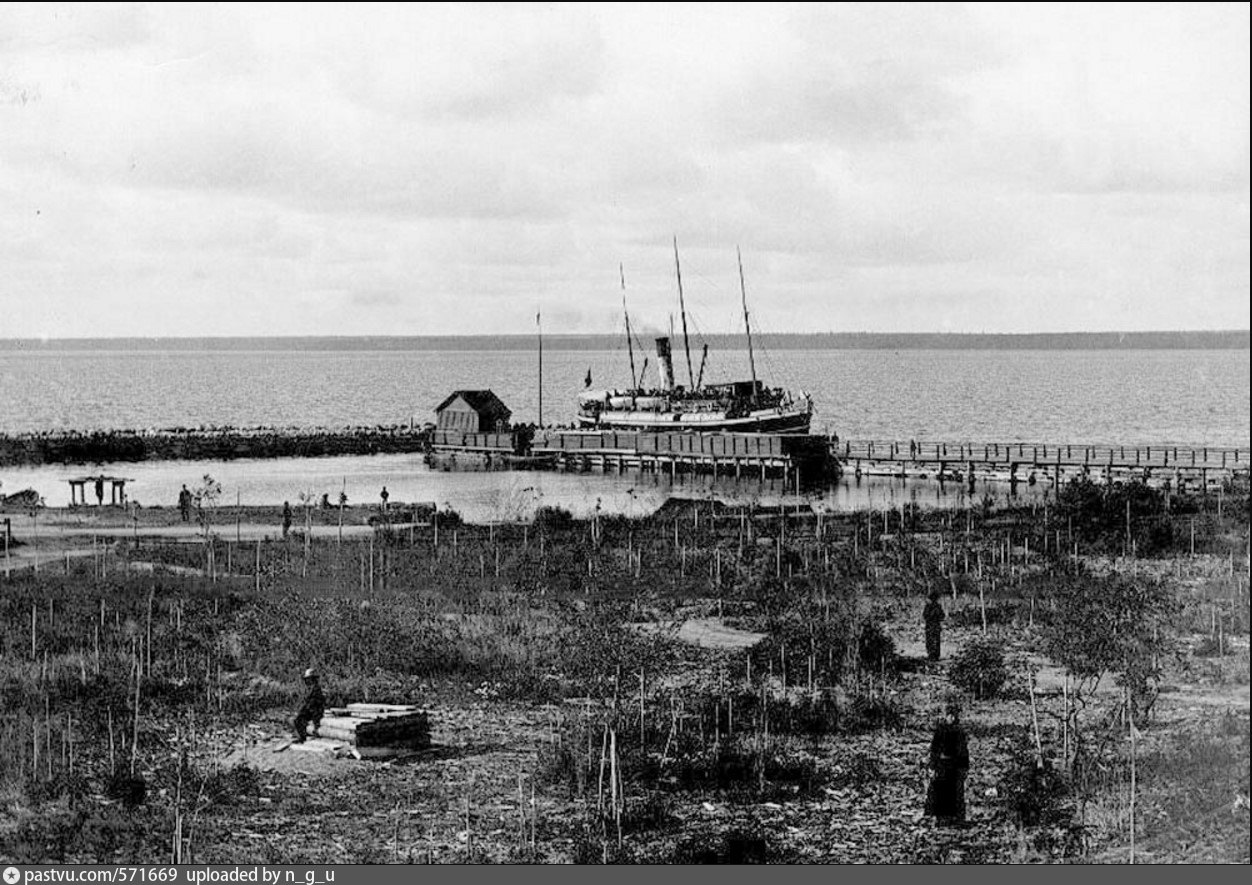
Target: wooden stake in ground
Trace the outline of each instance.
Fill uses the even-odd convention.
[[[135,680],[134,699],[134,713],[130,768],[130,774],[133,779],[137,767],[138,743],[140,712],[140,688],[142,677],[142,662],[141,649],[135,654],[134,665]]]
[[[1136,795],[1137,791],[1136,776],[1136,729],[1134,724],[1130,690],[1128,686],[1126,693],[1127,715],[1129,726],[1130,748],[1130,791],[1129,804],[1130,826],[1130,849],[1129,862],[1132,866],[1135,862],[1136,842]]]
[[[612,806],[613,817],[616,827],[618,844],[621,845],[622,837],[621,817],[624,809],[624,796],[616,740],[616,728],[610,730]]]
[[[1031,707],[1033,732],[1036,755],[1036,767],[1042,767],[1043,763],[1043,758],[1037,708],[1035,695],[1036,687],[1035,674],[1032,669],[1030,673],[1030,684],[1029,688]]]
[[[53,775],[53,757],[52,753],[50,704],[48,695],[45,693],[44,699],[45,713],[45,753],[47,776],[50,781]]]
[[[150,591],[147,604],[146,631],[146,640],[145,645],[147,673],[151,677],[151,657],[152,635],[152,619],[154,596],[154,591]]]
[[[1062,686],[1063,709],[1062,724],[1062,769],[1068,772],[1070,755],[1069,748],[1070,741],[1069,718],[1070,711],[1069,692],[1069,681],[1070,677],[1068,671],[1064,675]]]
[[[645,669],[641,668],[640,674],[639,717],[640,747],[642,752],[646,757],[645,722]]]
[[[525,846],[526,840],[526,814],[523,783],[523,775],[518,773],[518,803],[519,825],[519,843]]]
[[[303,547],[302,577],[307,579],[308,573],[308,567],[311,550],[311,508],[309,502],[310,499],[306,499],[305,506],[305,533]]]

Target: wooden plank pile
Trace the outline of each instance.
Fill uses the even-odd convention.
[[[326,739],[343,741],[356,748],[381,748],[426,749],[431,745],[429,715],[415,706],[384,704],[352,703],[343,708],[329,708],[320,723],[319,736]]]

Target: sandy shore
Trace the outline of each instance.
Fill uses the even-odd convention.
[[[107,507],[41,508],[36,512],[0,509],[0,540],[4,533],[4,521],[8,521],[13,543],[0,558],[12,570],[93,555],[97,544],[136,538],[165,538],[192,541],[202,538],[206,529],[193,512],[185,523],[177,509]],[[398,504],[385,513],[377,507],[345,507],[341,515],[338,508],[327,510],[293,508],[290,537],[302,538],[307,531],[314,538],[367,538],[381,524],[388,524],[396,531],[429,531],[429,522],[412,522],[412,511]],[[207,516],[208,530],[224,540],[244,542],[282,538],[282,507],[220,507]]]
[[[193,509],[185,522],[176,507],[81,506],[77,507],[42,507],[33,513],[27,508],[0,508],[0,520],[11,519],[16,533],[18,525],[36,525],[68,533],[101,533],[109,529],[141,530],[169,529],[180,535],[185,530],[195,533],[202,531],[201,516]],[[292,506],[292,529],[298,529],[306,525],[314,527],[367,526],[381,521],[410,522],[415,516],[411,505],[395,502],[385,511],[376,505],[323,508]],[[238,523],[282,529],[283,509],[280,505],[236,506],[232,504],[204,510],[203,517],[215,532],[224,533]]]

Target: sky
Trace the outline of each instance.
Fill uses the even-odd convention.
[[[352,5],[284,3],[192,6],[0,4],[0,337],[531,334],[540,311],[544,333],[615,333],[623,328],[622,281],[633,326],[662,330],[678,310],[675,240],[689,316],[697,332],[733,332],[743,324],[737,250],[754,327],[769,332],[1035,332],[1249,328],[1249,8],[1247,4],[805,5]]]

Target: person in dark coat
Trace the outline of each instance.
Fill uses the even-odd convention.
[[[294,721],[295,742],[301,743],[305,742],[307,726],[311,723],[313,727],[313,736],[317,737],[321,721],[325,711],[325,698],[320,684],[318,675],[312,667],[304,671],[303,680],[308,689],[306,697]]]
[[[936,818],[941,825],[959,825],[964,823],[966,811],[965,796],[965,782],[969,767],[968,738],[960,722],[960,703],[954,700],[947,704],[945,718],[936,724],[931,743],[929,764],[933,772],[925,802],[925,814]]]
[[[292,510],[289,502],[285,501],[283,506],[282,515],[282,535],[284,539],[288,536],[292,523]]]
[[[192,501],[192,495],[184,483],[178,497],[178,505],[183,522],[188,522]]]
[[[941,652],[941,625],[946,615],[940,602],[938,591],[932,591],[923,610],[923,618],[925,626],[925,642],[928,659],[932,661],[939,661]]]

